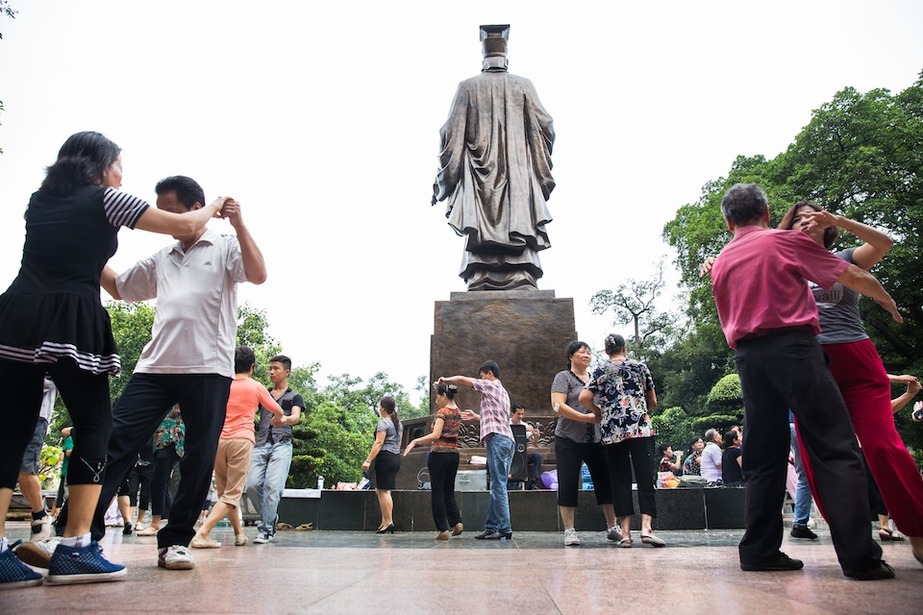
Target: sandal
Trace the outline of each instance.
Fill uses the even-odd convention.
[[[661,539],[652,534],[646,535],[642,534],[640,538],[642,543],[650,545],[654,547],[665,547],[666,543]]]
[[[294,531],[310,531],[314,529],[312,523],[303,523],[305,524],[301,524],[294,528]]]
[[[906,540],[904,536],[888,528],[879,527],[878,531],[879,535],[880,541],[884,542],[893,541],[897,542]]]
[[[156,536],[156,535],[160,528],[156,527],[149,526],[143,530],[137,532],[136,535],[139,536]]]
[[[293,526],[287,523],[281,522],[276,524],[276,530],[279,531],[289,531],[293,530]]]
[[[618,541],[618,546],[621,548],[631,548],[632,546],[632,540],[629,536]]]

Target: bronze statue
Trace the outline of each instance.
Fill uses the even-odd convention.
[[[527,79],[508,73],[506,56],[509,25],[483,25],[480,29],[484,60],[481,74],[460,83],[447,121],[441,129],[440,167],[435,182],[432,204],[445,200],[448,223],[458,234],[467,237],[460,274],[470,290],[505,290],[523,287],[537,288],[536,282],[542,275],[538,252],[551,246],[544,226],[552,220],[546,202],[555,185],[551,173],[551,155],[554,138],[552,119],[540,103],[534,85]]]

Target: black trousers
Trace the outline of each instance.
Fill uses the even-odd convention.
[[[594,487],[594,494],[598,505],[613,504],[612,488],[606,451],[602,443],[579,443],[564,437],[555,437],[555,452],[558,480],[557,505],[568,507],[578,507],[578,493],[581,483],[581,465],[586,462]]]
[[[873,541],[869,527],[869,507],[864,466],[846,406],[838,387],[826,365],[826,356],[811,332],[793,329],[739,342],[736,354],[736,364],[741,380],[745,412],[743,471],[747,481],[745,533],[739,545],[740,562],[758,564],[775,560],[782,542],[783,528],[781,509],[784,497],[790,441],[788,409],[797,417],[800,435],[816,477],[817,496],[823,504],[839,562],[844,570],[860,570],[878,567],[882,549]]]
[[[174,467],[181,459],[177,453],[175,442],[154,451],[153,475],[151,483],[152,515],[156,515],[169,520],[170,511],[173,500],[173,495],[170,490],[170,479]]]
[[[224,422],[231,382],[230,378],[214,374],[144,374],[134,373],[113,410],[113,430],[109,441],[107,470],[91,529],[92,538],[99,541],[105,534],[104,516],[109,503],[132,468],[142,447],[148,443],[159,424],[174,404],[179,404],[186,429],[185,453],[180,462],[181,479],[169,516],[169,524],[157,533],[158,548],[176,545],[188,545],[195,533],[194,525],[198,519],[210,487],[218,440]],[[59,528],[66,525],[66,504],[59,519]]]
[[[462,521],[460,511],[455,498],[455,483],[459,462],[459,453],[429,453],[427,462],[431,483],[431,494],[433,518],[438,531],[447,531]]]
[[[97,484],[106,473],[106,448],[112,428],[112,413],[110,405],[108,375],[91,373],[78,367],[72,359],[62,359],[53,364],[36,364],[0,359],[0,422],[0,487],[14,489],[25,450],[35,431],[43,396],[43,382],[46,371],[51,373],[61,398],[65,403],[74,426],[74,446],[69,464],[67,480],[69,485]]]
[[[637,438],[629,438],[618,443],[604,446],[609,464],[609,472],[612,489],[614,509],[617,517],[634,515],[632,496],[632,468],[637,486],[640,513],[656,517],[656,509],[655,490],[653,470],[655,445],[654,436]]]

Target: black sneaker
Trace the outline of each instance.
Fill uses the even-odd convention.
[[[816,540],[819,536],[809,528],[805,526],[793,526],[790,533],[791,537],[801,539]]]
[[[746,563],[741,560],[740,568],[745,571],[791,571],[803,569],[803,561],[791,558],[784,553],[779,552],[777,557],[772,560],[760,563]]]
[[[893,579],[895,576],[895,571],[883,559],[878,567],[861,570],[844,570],[843,573],[846,577],[856,580],[880,580]]]

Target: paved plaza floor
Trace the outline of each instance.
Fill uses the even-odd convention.
[[[127,579],[119,582],[0,591],[0,614],[55,613],[227,613],[232,614],[333,613],[356,614],[452,613],[505,615],[617,613],[727,615],[738,613],[858,614],[877,613],[892,615],[919,613],[923,610],[923,567],[914,560],[909,543],[883,544],[884,558],[897,570],[895,580],[868,582],[853,581],[842,577],[827,529],[817,530],[821,538],[813,542],[784,538],[783,551],[805,561],[805,569],[795,572],[756,573],[739,570],[736,546],[742,531],[701,530],[657,532],[669,545],[658,550],[637,541],[630,550],[607,544],[603,532],[580,531],[581,546],[565,548],[561,534],[538,532],[515,533],[511,541],[475,541],[473,528],[448,542],[436,542],[431,533],[396,533],[392,535],[335,531],[279,532],[272,544],[235,547],[230,529],[218,528],[212,535],[224,544],[220,549],[194,551],[197,567],[191,571],[168,571],[157,568],[155,538],[122,535],[119,528],[112,528],[102,543],[109,559],[128,565]],[[8,522],[8,535],[13,539],[27,535],[26,523]],[[254,528],[246,528],[252,540]]]

